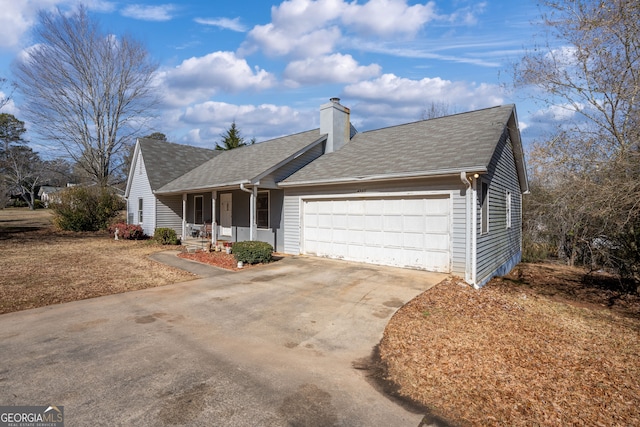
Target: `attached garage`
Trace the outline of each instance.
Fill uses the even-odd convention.
[[[376,264],[423,269],[431,271],[451,272],[451,200],[448,194],[423,196],[383,196],[375,197],[302,199],[302,252],[307,254]]]

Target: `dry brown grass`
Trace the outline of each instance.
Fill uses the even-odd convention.
[[[502,425],[517,426],[544,425],[563,426],[568,425],[621,426],[640,425],[640,302],[638,296],[624,296],[584,283],[584,271],[553,265],[521,265],[511,278],[494,280],[481,290],[474,290],[455,279],[440,284],[416,298],[397,312],[387,327],[380,348],[380,357],[386,365],[388,378],[399,386],[399,394],[427,406],[434,414],[461,425]]]
[[[148,254],[168,249],[147,241],[114,241],[105,233],[73,233],[54,230],[51,224],[51,214],[48,210],[6,209],[0,211],[0,314],[59,303],[171,284],[196,278],[192,274],[148,260]]]

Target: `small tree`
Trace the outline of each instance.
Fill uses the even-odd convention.
[[[54,224],[61,229],[72,231],[91,231],[106,230],[111,220],[116,217],[125,206],[124,201],[111,189],[97,186],[87,187],[80,186],[68,188],[57,193],[55,199],[49,204],[54,214]]]
[[[248,145],[244,142],[244,138],[240,134],[240,132],[236,125],[235,121],[233,121],[230,128],[223,134],[221,135],[222,139],[222,145],[216,145],[215,150],[223,150],[225,151]]]
[[[167,141],[167,138],[165,134],[160,132],[154,132],[142,138],[158,140],[163,141]]]
[[[4,202],[7,196],[7,192],[20,193],[22,198],[33,211],[35,207],[35,191],[45,177],[46,171],[46,163],[42,161],[36,152],[26,145],[23,135],[26,131],[24,123],[10,114],[2,113],[0,117],[0,179],[4,182],[1,186],[4,193],[0,196]]]

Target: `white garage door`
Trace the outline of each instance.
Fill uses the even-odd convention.
[[[338,199],[304,200],[303,205],[303,253],[376,264],[425,269],[431,271],[450,272],[450,199],[446,196],[432,197],[399,198],[391,197],[352,199]]]

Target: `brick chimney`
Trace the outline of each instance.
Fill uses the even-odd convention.
[[[339,98],[331,98],[329,103],[321,105],[320,110],[320,134],[328,134],[325,151],[325,153],[330,153],[338,150],[346,143],[350,140],[351,129],[350,120],[350,112],[349,108],[342,106]]]

